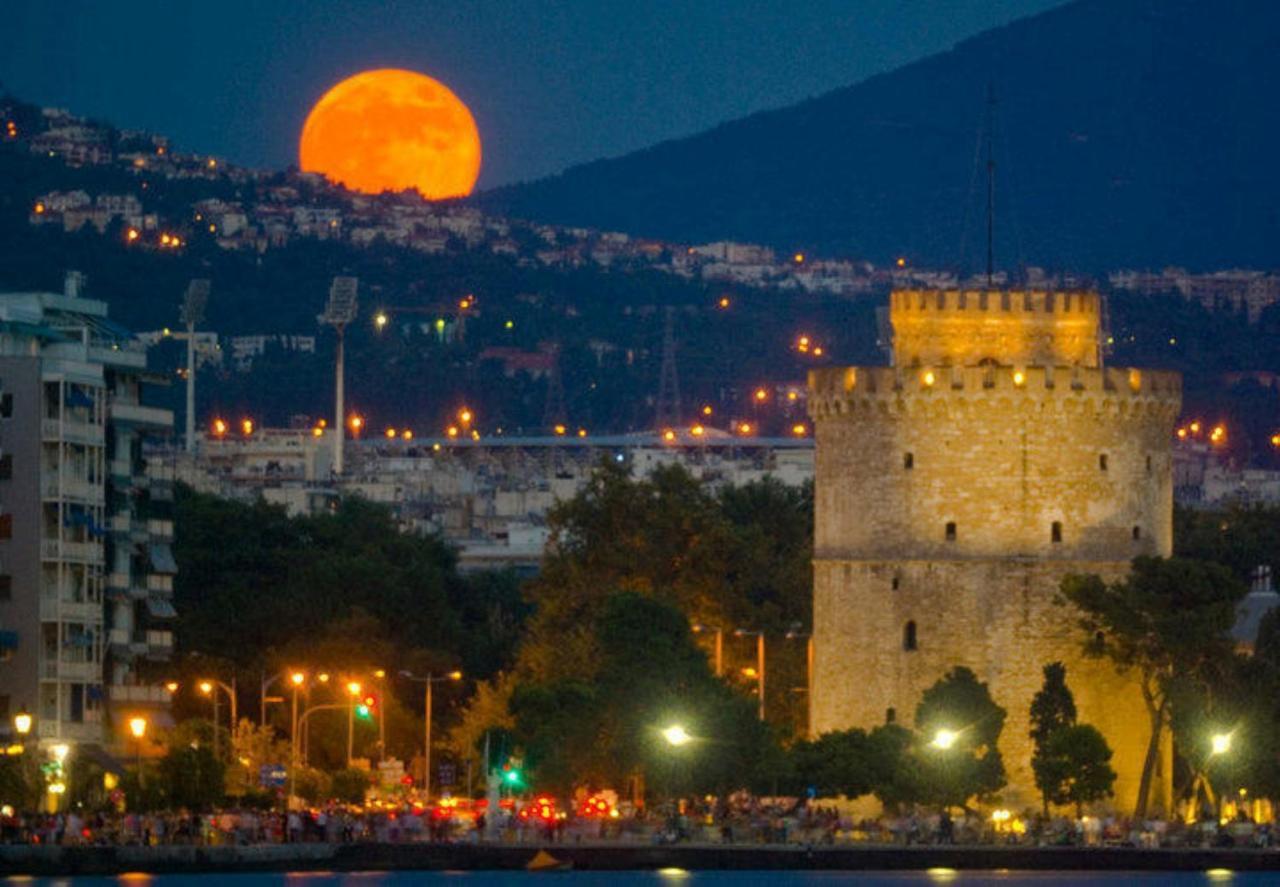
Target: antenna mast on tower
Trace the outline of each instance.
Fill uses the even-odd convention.
[[[987,180],[986,220],[987,238],[986,267],[986,281],[988,290],[993,286],[994,266],[994,229],[995,195],[994,125],[995,95],[993,83],[989,82],[987,88],[987,107],[985,133],[985,145]]]
[[[345,438],[344,377],[344,340],[345,328],[356,317],[358,280],[354,277],[335,277],[332,282],[327,303],[324,312],[317,318],[319,323],[333,327],[337,335],[335,370],[335,445],[333,461],[333,470],[336,475],[342,475],[344,468],[343,462]]]
[[[544,429],[553,429],[567,421],[567,414],[564,398],[564,392],[560,364],[560,346],[558,342],[550,348],[553,360],[548,377],[548,385],[544,407],[543,422]]]
[[[674,308],[669,306],[664,309],[664,325],[662,355],[656,411],[658,428],[678,426],[681,421],[682,411],[677,371],[674,334]]]

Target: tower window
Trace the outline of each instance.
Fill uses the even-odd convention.
[[[952,542],[956,541],[957,535],[956,522],[947,522],[945,526],[945,541]]]
[[[1147,473],[1150,474],[1152,471],[1152,458],[1149,454],[1145,458],[1145,468]]]
[[[1062,523],[1059,521],[1054,521],[1051,526],[1051,541],[1054,543],[1062,543]]]
[[[904,651],[916,651],[918,647],[917,634],[917,627],[915,621],[909,621],[904,625],[903,636],[903,647]]]
[[[896,709],[893,707],[887,707],[885,715],[885,720],[886,724],[892,724],[896,722]]]
[[[1105,453],[1099,455],[1099,466],[1100,470],[1104,472],[1108,470],[1108,457]]]
[[[905,452],[903,459],[903,465],[904,469],[909,470],[913,469],[914,465],[914,457],[912,452]]]
[[[1141,527],[1135,524],[1132,528],[1132,540],[1137,541],[1141,539]]]
[[[900,587],[900,579],[898,576],[894,576],[891,581],[891,589],[897,591]]]

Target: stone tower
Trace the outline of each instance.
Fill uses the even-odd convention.
[[[892,293],[893,367],[817,369],[810,374],[810,409],[816,436],[813,723],[814,733],[897,720],[910,727],[922,692],[956,664],[970,666],[1009,713],[1000,743],[1009,777],[1006,806],[1039,805],[1030,769],[1029,706],[1048,661],[1063,660],[1081,719],[1101,729],[1115,753],[1116,805],[1132,808],[1150,728],[1137,684],[1106,662],[1082,657],[1076,615],[1054,601],[1062,576],[1076,571],[1123,576],[1134,556],[1172,553],[1171,435],[1182,397],[1178,373],[1102,367],[1100,353],[1100,299],[1092,292],[910,290]]]

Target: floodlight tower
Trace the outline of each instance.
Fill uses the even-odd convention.
[[[336,436],[333,467],[335,474],[341,475],[344,469],[343,464],[345,436],[344,385],[344,340],[345,328],[357,315],[357,296],[358,280],[354,277],[334,277],[325,310],[317,319],[322,324],[332,326],[337,334],[335,370],[335,420],[334,425]]]
[[[181,308],[180,319],[186,329],[187,367],[186,382],[185,447],[187,453],[195,453],[195,377],[196,373],[194,341],[196,327],[204,321],[206,305],[210,289],[210,281],[206,279],[194,279],[189,282]]]

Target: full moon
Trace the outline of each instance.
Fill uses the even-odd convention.
[[[475,122],[467,106],[447,87],[424,74],[398,69],[380,69],[361,72],[334,85],[312,108],[302,130],[299,151],[301,171],[322,173],[329,180],[365,194],[415,189],[431,200],[466,196],[473,190],[481,165],[481,143]]]

